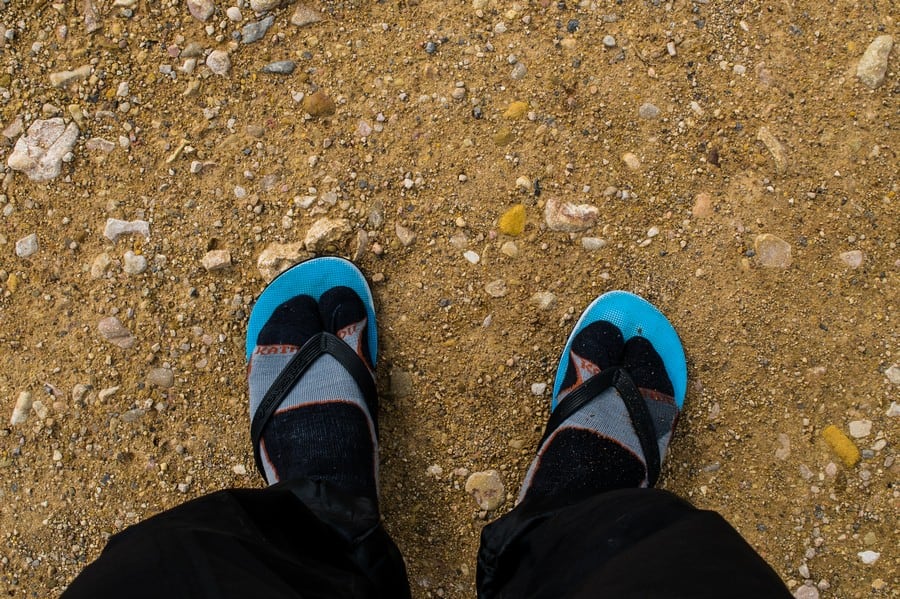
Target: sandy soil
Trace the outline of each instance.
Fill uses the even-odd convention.
[[[669,316],[682,336],[689,359],[689,393],[661,486],[725,515],[801,597],[886,597],[898,595],[896,419],[898,344],[898,147],[898,47],[893,49],[885,82],[872,91],[856,77],[857,63],[878,35],[898,35],[894,2],[673,2],[341,2],[309,4],[323,19],[300,27],[291,23],[297,4],[275,9],[274,23],[262,39],[245,45],[232,36],[258,17],[242,5],[242,21],[229,21],[224,0],[206,23],[192,17],[182,1],[92,0],[98,29],[88,34],[85,1],[1,0],[0,5],[0,126],[58,115],[79,127],[80,135],[58,178],[39,183],[5,166],[19,133],[0,139],[4,173],[0,203],[0,473],[0,592],[15,597],[56,595],[101,550],[109,534],[189,498],[229,486],[260,486],[249,447],[242,335],[253,299],[266,284],[256,259],[272,243],[300,243],[318,218],[345,218],[349,226],[320,249],[352,257],[373,280],[380,311],[383,517],[406,557],[415,597],[473,597],[478,533],[486,522],[510,508],[547,416],[549,398],[532,394],[533,383],[551,383],[560,349],[580,309],[601,292],[620,288],[647,296]],[[577,234],[548,230],[543,213],[549,199],[597,206],[599,221]],[[498,510],[484,514],[464,489],[466,471],[500,470],[509,498]],[[759,234],[773,234],[791,246],[791,265],[766,268],[756,246]],[[862,461],[846,467],[821,437],[828,424],[850,434]],[[108,218],[149,221],[150,236],[103,237]],[[526,230],[515,238],[498,232],[498,218],[517,202],[526,206]],[[115,315],[135,339],[126,350],[103,338],[97,323]],[[302,100],[318,89],[335,101],[335,114],[310,118]],[[208,272],[200,262],[211,248],[230,251],[231,267]],[[15,426],[6,419],[23,391],[39,403]],[[232,67],[216,76],[205,64],[210,50],[227,51]],[[50,74],[87,66],[86,77],[52,86]],[[262,67],[278,59],[297,62],[292,75],[262,73]],[[38,252],[20,258],[14,245],[32,233],[38,237]],[[532,297],[538,292],[555,294],[555,302],[541,310]],[[528,103],[522,116],[505,115],[513,102]],[[873,564],[862,563],[863,550],[881,553]]]

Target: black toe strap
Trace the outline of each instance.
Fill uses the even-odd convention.
[[[264,475],[264,470],[259,449],[262,432],[273,414],[310,366],[320,357],[326,354],[333,356],[350,374],[361,391],[377,432],[377,390],[373,376],[359,355],[342,340],[331,333],[323,332],[313,336],[301,347],[278,376],[266,393],[252,418],[251,429],[251,437],[254,449],[256,465],[259,472]]]
[[[539,446],[540,447],[559,426],[573,414],[610,387],[614,387],[622,398],[641,446],[646,462],[649,486],[654,486],[659,476],[661,463],[656,433],[652,418],[646,403],[636,385],[624,369],[613,366],[590,378],[565,397],[551,414]]]

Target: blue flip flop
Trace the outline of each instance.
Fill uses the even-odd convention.
[[[329,256],[313,258],[292,267],[277,277],[265,288],[252,309],[249,320],[246,342],[246,356],[248,363],[256,345],[261,329],[281,304],[299,295],[308,295],[318,301],[325,292],[337,286],[349,287],[360,297],[367,312],[367,341],[373,369],[377,358],[377,330],[372,293],[362,273],[348,260]],[[335,335],[324,331],[312,336],[293,356],[264,395],[255,413],[251,415],[251,434],[258,471],[265,476],[259,448],[263,429],[276,410],[310,366],[325,354],[333,356],[347,371],[359,387],[377,431],[377,391],[373,374],[357,352]]]
[[[323,256],[310,259],[294,266],[277,276],[264,290],[257,300],[251,312],[248,325],[245,351],[248,362],[256,345],[256,341],[262,328],[279,306],[288,300],[302,294],[308,295],[318,301],[325,292],[336,286],[345,286],[351,288],[359,296],[366,308],[368,319],[368,335],[369,353],[374,368],[377,360],[377,330],[373,296],[364,275],[352,262],[342,258],[330,256]]]
[[[687,384],[687,364],[682,344],[674,328],[668,320],[656,307],[637,295],[623,291],[612,291],[599,296],[583,312],[569,336],[562,353],[554,383],[550,415],[541,444],[571,415],[608,388],[616,387],[629,413],[647,462],[648,476],[651,486],[657,481],[661,463],[655,431],[646,403],[628,373],[622,367],[611,367],[590,378],[560,401],[559,396],[568,366],[570,350],[576,336],[590,324],[601,320],[610,322],[620,330],[625,341],[637,336],[646,338],[660,356],[673,387],[675,404],[680,409],[684,402]]]

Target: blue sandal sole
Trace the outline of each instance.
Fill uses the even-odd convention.
[[[277,307],[288,300],[299,295],[308,295],[318,301],[325,292],[336,286],[345,286],[354,290],[361,299],[366,308],[368,319],[367,327],[369,350],[374,367],[377,360],[377,330],[373,296],[370,288],[362,272],[351,262],[342,258],[330,256],[311,258],[294,266],[279,275],[263,290],[252,309],[248,324],[246,342],[246,358],[248,362],[255,348],[260,330],[271,317]]]
[[[679,409],[683,406],[687,384],[687,366],[683,346],[674,328],[665,316],[653,305],[637,295],[623,291],[613,291],[604,294],[595,299],[583,312],[569,336],[561,356],[553,388],[551,411],[556,408],[569,360],[570,349],[576,335],[591,323],[602,320],[608,321],[618,327],[626,341],[633,337],[640,336],[646,338],[651,343],[662,359],[675,393],[675,402]]]

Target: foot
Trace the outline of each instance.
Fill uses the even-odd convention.
[[[377,439],[375,421],[370,413],[362,392],[352,376],[334,356],[326,353],[315,360],[286,395],[262,430],[259,446],[265,477],[269,484],[297,478],[329,481],[348,493],[377,501]],[[334,287],[324,293],[318,301],[307,295],[296,296],[280,305],[260,330],[248,369],[251,417],[255,415],[264,396],[285,367],[309,339],[322,332],[331,333],[344,341],[364,363],[369,375],[373,375],[367,340],[367,312],[360,297],[348,287]]]
[[[608,387],[560,424],[544,441],[526,476],[518,500],[565,498],[566,503],[600,492],[621,488],[649,486],[647,463],[628,410],[615,387]],[[649,411],[661,458],[665,454],[679,410],[673,397],[673,389],[662,360],[649,341],[642,337],[634,337],[625,342],[619,329],[611,323],[603,320],[592,323],[580,331],[571,344],[567,366],[558,400],[560,402],[589,379],[612,367],[623,368],[637,387]]]

